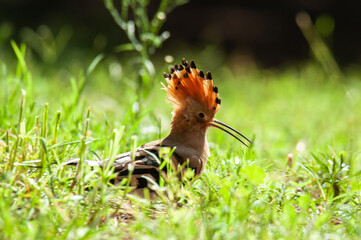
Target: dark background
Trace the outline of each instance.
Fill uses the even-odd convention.
[[[353,0],[338,1],[334,0],[304,0],[254,1],[250,0],[244,1],[193,0],[170,13],[163,29],[171,31],[171,37],[165,44],[164,49],[178,41],[197,46],[211,43],[216,44],[227,54],[245,53],[251,55],[261,67],[276,67],[289,62],[302,61],[310,57],[309,46],[295,22],[295,15],[301,11],[306,11],[314,21],[320,16],[326,14],[334,20],[334,30],[331,35],[324,39],[334,55],[338,63],[342,66],[361,63],[361,1]],[[13,30],[12,38],[20,41],[18,31],[25,26],[35,29],[40,25],[44,24],[50,27],[55,32],[63,26],[68,24],[74,30],[70,44],[84,48],[92,45],[95,37],[100,34],[107,37],[107,45],[103,51],[112,51],[113,47],[126,40],[124,35],[114,22],[104,5],[103,1],[73,0],[52,1],[46,0],[0,0],[0,22],[8,22],[12,24]],[[152,1],[150,11],[157,6],[158,1]]]

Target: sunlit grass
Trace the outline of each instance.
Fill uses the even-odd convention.
[[[112,173],[85,167],[79,170],[61,165],[69,158],[93,159],[110,157],[116,151],[130,151],[132,135],[137,135],[138,145],[166,136],[169,126],[171,107],[164,101],[165,96],[160,84],[153,86],[143,104],[140,117],[138,112],[135,86],[129,73],[110,57],[106,58],[90,73],[87,69],[91,61],[82,69],[72,72],[60,66],[46,75],[41,74],[42,66],[33,61],[30,68],[25,61],[17,69],[2,61],[0,97],[3,103],[0,109],[0,238],[5,239],[39,239],[43,238],[76,239],[150,238],[159,239],[271,239],[310,238],[323,239],[356,238],[361,234],[360,215],[361,133],[361,85],[356,72],[345,73],[346,84],[336,80],[329,81],[327,76],[317,64],[308,64],[298,68],[270,71],[255,69],[237,75],[235,66],[222,66],[213,71],[205,66],[199,67],[212,71],[215,83],[219,87],[223,105],[216,117],[240,130],[247,136],[255,140],[252,149],[246,149],[233,139],[215,129],[211,129],[208,134],[211,150],[211,155],[204,174],[189,186],[173,182],[161,190],[167,192],[160,201],[154,202],[133,198],[133,208],[126,211],[132,215],[129,220],[124,220],[124,187],[106,185]],[[123,68],[123,75],[116,75],[119,66]],[[167,66],[160,62],[157,67],[160,71]],[[18,58],[25,53],[20,46]],[[162,73],[156,78],[162,81]]]

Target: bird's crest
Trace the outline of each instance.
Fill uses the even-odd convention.
[[[173,103],[175,108],[182,108],[187,103],[187,99],[190,98],[198,102],[211,112],[215,114],[219,109],[221,101],[218,97],[218,88],[213,85],[212,77],[210,72],[204,73],[203,71],[198,69],[192,60],[189,64],[184,58],[181,65],[176,65],[170,69],[170,74],[164,73],[164,76],[167,82],[168,86],[166,86],[162,83],[166,91],[168,96],[168,100]]]

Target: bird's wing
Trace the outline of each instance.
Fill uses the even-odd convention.
[[[130,179],[129,185],[135,189],[142,189],[151,187],[155,183],[159,184],[160,176],[166,173],[167,168],[161,169],[159,168],[161,163],[163,159],[159,157],[159,150],[163,147],[171,147],[162,145],[162,140],[151,142],[141,146],[136,150],[135,155],[134,161],[132,161],[131,152],[122,153],[116,156],[113,164],[114,168],[114,173],[118,173],[116,177],[110,181],[113,184],[117,184],[126,178],[129,178],[130,169],[133,169]],[[110,159],[106,159],[102,161],[92,161],[86,160],[85,163],[91,166],[98,166],[102,168],[106,166]],[[178,155],[174,152],[171,157],[171,160],[175,166],[182,162]],[[80,159],[74,159],[66,162],[65,165],[77,165]]]

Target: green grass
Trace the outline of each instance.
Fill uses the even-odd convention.
[[[139,145],[165,136],[169,132],[171,107],[164,101],[165,95],[159,83],[152,87],[148,98],[143,100],[140,116],[137,110],[136,88],[126,61],[122,65],[109,56],[93,69],[87,69],[91,62],[72,68],[65,64],[48,69],[30,58],[23,59],[25,47],[18,49],[14,45],[19,61],[17,68],[10,59],[1,60],[0,98],[2,102],[0,116],[0,239],[118,239],[123,238],[162,239],[357,239],[361,234],[361,176],[361,137],[361,93],[360,71],[348,70],[343,73],[346,84],[325,74],[317,64],[311,63],[297,68],[269,71],[257,69],[237,73],[238,66],[227,65],[212,67],[211,58],[200,59],[197,64],[204,70],[211,70],[222,99],[222,106],[217,118],[240,130],[247,136],[255,139],[253,148],[247,150],[230,137],[215,129],[211,129],[208,134],[211,150],[205,173],[192,184],[182,185],[173,181],[167,186],[160,189],[165,195],[155,203],[133,197],[132,220],[120,220],[123,206],[127,203],[123,186],[107,186],[111,173],[97,169],[64,167],[62,163],[70,158],[95,159],[130,150],[135,140]],[[159,60],[157,64],[157,81],[162,81],[162,72],[168,66]],[[121,66],[123,74],[118,75]],[[84,189],[94,187],[89,191]]]

